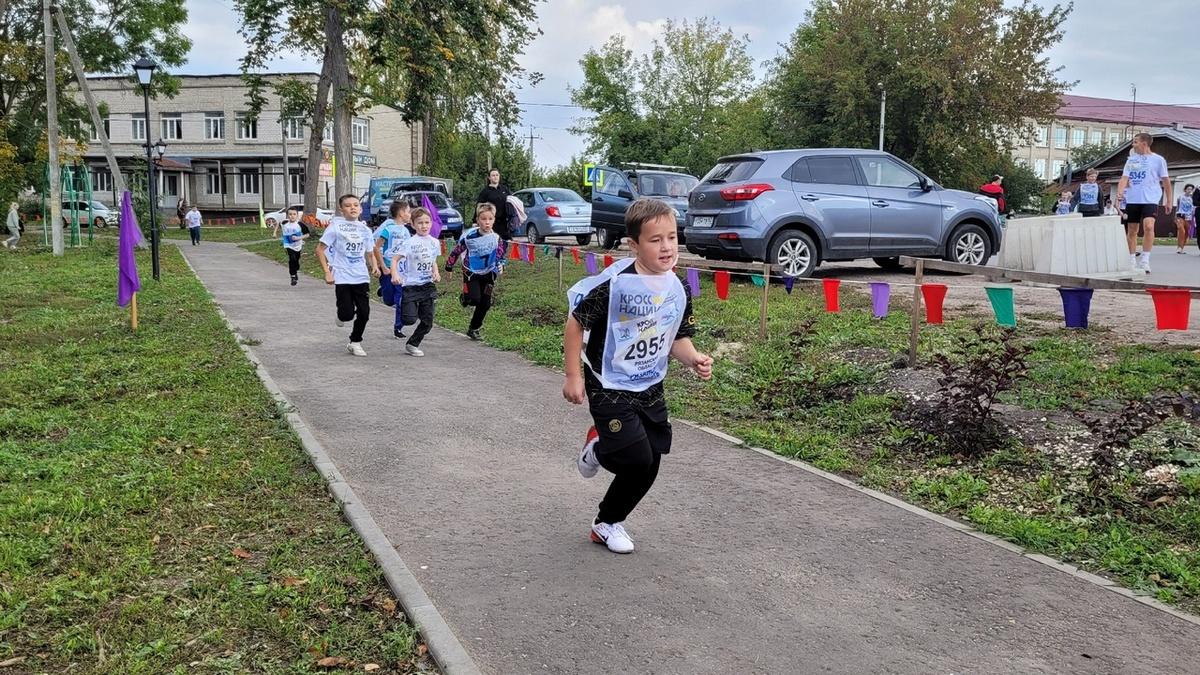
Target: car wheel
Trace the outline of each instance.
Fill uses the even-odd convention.
[[[783,273],[788,276],[805,278],[810,277],[819,264],[817,248],[811,238],[806,233],[795,230],[787,230],[777,235],[769,247],[769,261],[773,264],[783,268]]]
[[[984,265],[989,259],[991,254],[989,241],[983,229],[973,224],[964,224],[954,231],[947,245],[945,259],[951,262],[973,265]]]
[[[899,257],[876,257],[872,260],[881,268],[891,271],[901,270],[902,268]]]
[[[95,227],[100,228],[107,228],[107,223],[104,218],[100,217],[96,217],[93,222]]]
[[[539,244],[543,243],[544,239],[540,234],[535,224],[531,223],[527,225],[526,232],[526,238],[529,243],[535,244]]]
[[[619,247],[621,238],[615,234],[612,230],[605,228],[599,230],[600,242],[601,249],[612,250]]]
[[[592,239],[592,234],[581,234],[576,236],[577,245],[581,246],[585,246],[590,244]]]

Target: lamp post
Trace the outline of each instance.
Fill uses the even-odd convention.
[[[150,208],[151,244],[153,279],[160,280],[159,234],[156,220],[157,214],[157,209],[155,185],[155,163],[152,156],[152,147],[149,141],[149,131],[151,122],[149,104],[149,89],[153,74],[158,67],[156,63],[144,56],[134,63],[133,67],[142,90],[144,102],[145,135],[146,139],[145,144],[148,174],[147,186]],[[163,152],[166,146],[161,141]]]

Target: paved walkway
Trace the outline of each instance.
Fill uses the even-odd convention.
[[[346,332],[333,324],[333,292],[307,275],[293,289],[283,268],[232,245],[208,244],[181,247],[233,324],[256,344],[253,353],[294,404],[481,669],[493,673],[1165,673],[1194,672],[1200,662],[1200,627],[815,475],[677,423],[675,451],[665,459],[658,483],[627,524],[639,551],[619,557],[587,541],[588,526],[607,479],[582,480],[574,469],[574,455],[589,420],[585,410],[562,402],[559,375],[437,328],[422,345],[429,357],[407,358],[380,309],[367,329],[365,360],[345,354]]]

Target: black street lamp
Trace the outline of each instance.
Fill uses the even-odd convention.
[[[155,163],[151,155],[152,147],[149,141],[149,132],[151,121],[149,105],[149,89],[152,77],[158,66],[155,62],[144,56],[134,62],[133,67],[142,90],[144,102],[145,124],[145,144],[148,173],[148,192],[150,207],[150,223],[153,279],[160,280],[159,234],[156,219],[157,206],[155,191]],[[161,146],[165,152],[165,143]]]

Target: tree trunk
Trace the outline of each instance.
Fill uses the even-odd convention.
[[[333,131],[334,151],[337,167],[335,179],[335,191],[338,198],[345,194],[355,194],[353,178],[353,158],[351,132],[351,117],[353,112],[350,101],[351,85],[347,55],[344,44],[344,35],[345,25],[341,10],[333,3],[327,3],[325,10],[325,34],[332,91],[332,106],[334,122]]]
[[[329,74],[330,66],[329,51],[327,47],[317,86],[314,111],[311,119],[309,145],[305,164],[303,205],[305,215],[315,215],[318,203],[318,190],[320,182],[320,167],[323,157],[323,141],[330,80]]]

